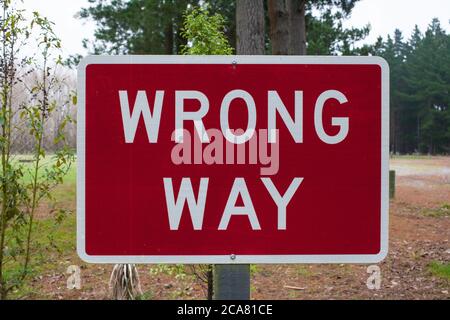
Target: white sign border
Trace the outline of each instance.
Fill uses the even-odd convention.
[[[77,139],[77,251],[80,258],[86,262],[93,263],[118,263],[155,264],[160,263],[209,264],[247,264],[254,263],[258,264],[319,263],[376,263],[382,261],[387,255],[388,251],[389,197],[388,193],[389,163],[389,66],[383,58],[372,56],[236,56],[180,56],[158,55],[129,55],[125,56],[88,56],[81,61],[78,67]],[[381,249],[378,254],[308,255],[234,255],[231,251],[229,255],[172,255],[102,256],[95,256],[87,254],[85,248],[85,91],[86,67],[91,64],[238,64],[316,64],[359,65],[380,65],[382,72],[382,84],[381,177]]]

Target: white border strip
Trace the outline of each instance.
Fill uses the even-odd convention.
[[[94,263],[156,263],[217,264],[282,263],[376,263],[382,261],[388,253],[388,231],[389,209],[388,187],[389,169],[389,67],[386,61],[379,57],[359,56],[355,57],[317,56],[163,56],[154,55],[138,56],[130,55],[126,56],[88,56],[81,61],[78,67],[77,143],[77,252],[81,259],[87,262]],[[93,256],[86,253],[85,244],[85,101],[86,67],[91,64],[234,64],[322,64],[357,65],[379,65],[382,70],[382,84],[381,173],[381,248],[378,254],[309,255],[235,255],[233,260],[229,255],[181,255],[167,256],[163,255],[153,256]]]

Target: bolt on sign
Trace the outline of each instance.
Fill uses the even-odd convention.
[[[387,62],[377,57],[199,56],[91,56],[82,61],[78,70],[78,187],[77,191],[78,253],[87,262],[128,263],[360,263],[378,262],[386,256],[388,244],[388,156],[389,72]]]

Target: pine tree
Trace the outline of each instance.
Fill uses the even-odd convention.
[[[450,152],[450,113],[449,109],[450,101],[450,36],[445,33],[438,20],[434,19],[429,26],[426,32],[422,34],[416,25],[409,40],[405,41],[400,31],[396,30],[392,39],[389,35],[386,41],[379,39],[372,49],[372,53],[383,56],[389,62],[391,73],[391,97],[390,101],[391,119],[391,151],[403,153],[418,152],[434,154]]]
[[[199,0],[131,0],[127,1],[121,0],[90,0],[90,6],[81,10],[78,15],[82,19],[93,19],[97,24],[94,42],[84,41],[84,46],[91,52],[95,54],[105,53],[116,54],[177,54],[186,43],[181,34],[184,13],[189,6],[195,6],[199,4]]]

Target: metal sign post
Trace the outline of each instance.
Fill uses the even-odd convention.
[[[395,197],[395,182],[396,174],[395,170],[390,170],[389,173],[389,198],[392,199]]]
[[[214,270],[214,300],[250,300],[250,264],[234,265],[227,265],[221,264],[219,265],[215,265]]]

